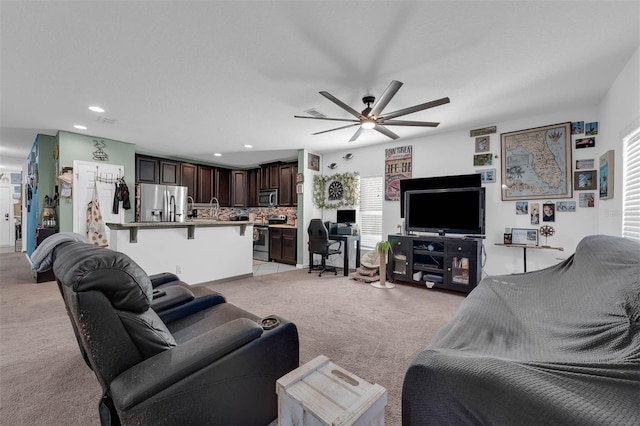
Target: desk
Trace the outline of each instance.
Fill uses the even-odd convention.
[[[520,244],[513,244],[495,243],[495,245],[509,247],[518,248],[522,248],[524,257],[523,261],[524,265],[524,272],[527,272],[527,266],[526,251],[529,247],[529,249],[550,249],[562,251],[565,250],[561,247],[541,246],[528,245]]]
[[[344,276],[348,276],[349,272],[349,249],[353,241],[356,241],[356,268],[360,267],[360,258],[361,250],[360,246],[361,242],[360,235],[342,235],[330,234],[329,237],[330,240],[339,241],[343,242],[344,252],[344,264],[343,268]]]

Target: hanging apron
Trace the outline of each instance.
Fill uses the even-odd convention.
[[[103,248],[108,247],[108,241],[106,233],[106,227],[104,223],[100,209],[97,183],[94,179],[94,187],[92,201],[88,204],[87,213],[87,236],[91,244],[93,244]]]

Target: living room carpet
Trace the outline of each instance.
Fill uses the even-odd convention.
[[[401,393],[404,374],[413,358],[425,347],[438,330],[452,318],[464,298],[462,294],[400,284],[390,290],[382,290],[340,275],[325,274],[321,277],[304,269],[213,284],[209,287],[225,295],[228,301],[259,316],[278,315],[296,323],[300,337],[300,363],[305,363],[319,355],[326,355],[335,363],[365,380],[379,384],[388,390],[388,401],[385,414],[386,425],[401,425]],[[101,393],[99,384],[81,356],[55,282],[35,284],[24,253],[0,254],[0,425],[99,425],[97,407]]]

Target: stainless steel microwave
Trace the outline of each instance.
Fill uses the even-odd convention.
[[[278,189],[269,189],[267,190],[259,190],[258,205],[262,207],[274,207],[278,205]]]

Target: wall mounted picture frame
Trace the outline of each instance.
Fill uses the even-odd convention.
[[[577,121],[571,123],[571,133],[574,134],[580,134],[584,133],[584,121]]]
[[[310,170],[319,171],[320,169],[320,157],[317,155],[309,153],[308,156],[308,166],[307,166]]]
[[[476,166],[488,166],[492,165],[492,162],[493,154],[489,153],[487,154],[478,154],[474,155],[473,161],[473,165]]]
[[[596,189],[597,185],[597,170],[585,170],[583,171],[578,171],[574,172],[574,190],[592,190]]]
[[[474,172],[481,175],[481,183],[495,183],[496,179],[496,169],[486,169],[484,170],[477,170]]]
[[[512,244],[516,244],[532,246],[538,246],[539,242],[539,233],[538,229],[516,228],[512,228],[511,233],[511,238]]]
[[[575,143],[575,147],[576,149],[589,148],[595,147],[595,139],[594,137],[591,137],[587,138],[582,138],[576,139]]]
[[[595,159],[591,158],[593,159],[590,159],[576,160],[575,168],[576,170],[581,169],[594,169],[595,165]]]
[[[594,136],[598,134],[598,122],[590,122],[585,124],[585,135],[592,136]]]
[[[599,198],[602,199],[612,199],[614,194],[614,162],[615,154],[614,150],[610,150],[601,156],[600,155],[599,164],[600,179]]]
[[[588,193],[583,193],[579,194],[579,207],[585,207],[590,208],[595,207],[595,196],[593,192],[586,192]]]
[[[505,133],[501,133],[501,159],[502,201],[537,199],[570,198],[573,196],[571,175],[572,167],[571,122],[565,122],[551,125]]]
[[[540,222],[540,204],[538,203],[531,203],[530,208],[530,223],[533,225],[538,225]]]
[[[558,201],[556,205],[556,211],[559,212],[575,212],[576,210],[576,202],[574,201]]]
[[[490,149],[490,136],[485,136],[475,137],[475,152],[477,153],[488,152]]]

